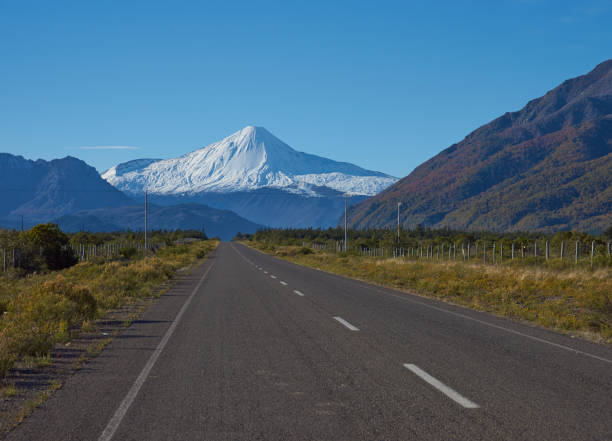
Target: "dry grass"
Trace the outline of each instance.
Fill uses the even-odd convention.
[[[49,353],[56,343],[69,341],[80,330],[90,330],[95,319],[104,315],[107,311],[152,295],[157,287],[171,278],[180,269],[205,256],[217,246],[217,241],[205,241],[188,245],[172,246],[160,250],[155,256],[143,259],[105,261],[101,259],[82,263],[63,271],[44,275],[35,275],[20,279],[0,278],[0,377],[4,376],[16,361],[28,357],[43,365],[49,362]]]
[[[526,320],[553,329],[569,332],[601,342],[612,343],[612,269],[607,268],[591,271],[572,268],[560,270],[545,268],[505,265],[485,265],[477,263],[414,261],[398,259],[373,259],[368,257],[315,251],[292,246],[277,246],[252,242],[247,244],[285,259],[304,265],[389,287],[405,290],[504,316]]]
[[[17,390],[14,384],[9,384],[5,386],[0,388],[0,395],[7,398],[15,396],[17,394]]]

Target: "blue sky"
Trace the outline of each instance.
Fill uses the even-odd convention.
[[[247,125],[263,126],[296,149],[400,176],[505,111],[515,111],[568,78],[584,74],[612,55],[612,1],[591,0],[573,1],[524,0],[424,2],[354,1],[333,2],[145,1],[56,1],[0,0],[0,150],[34,159],[49,159],[71,155],[81,158],[102,171],[119,162],[142,157],[175,157],[218,140]]]

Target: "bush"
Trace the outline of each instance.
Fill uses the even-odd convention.
[[[131,259],[137,255],[138,251],[136,248],[132,247],[127,247],[129,248],[124,248],[120,250],[119,254],[124,258],[127,259]]]
[[[65,277],[61,275],[55,279],[45,283],[42,287],[42,292],[57,296],[62,301],[71,302],[67,309],[68,317],[62,317],[72,324],[79,324],[86,320],[90,320],[95,317],[97,309],[97,304],[96,300],[89,290],[83,286],[78,286],[66,281]]]
[[[9,369],[12,367],[16,360],[15,352],[12,349],[12,339],[5,329],[0,329],[0,377],[4,377]]]
[[[25,355],[38,356],[48,353],[57,341],[66,340],[69,336],[69,329],[81,325],[84,321],[93,319],[97,311],[97,302],[87,288],[75,285],[67,281],[63,275],[58,275],[56,278],[37,286],[30,292],[26,291],[21,293],[11,300],[0,324],[0,333],[2,337],[0,345],[0,371],[8,369],[15,359]]]
[[[44,223],[36,226],[24,233],[26,240],[34,245],[34,251],[38,248],[46,266],[50,270],[55,271],[75,265],[78,261],[74,252],[69,246],[69,239],[67,235],[61,231],[56,224],[48,223]]]

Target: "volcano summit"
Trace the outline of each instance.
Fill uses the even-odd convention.
[[[158,203],[198,202],[234,211],[244,217],[265,225],[287,227],[320,226],[324,227],[336,224],[343,209],[342,194],[349,193],[359,199],[376,194],[397,181],[394,177],[378,172],[366,170],[354,165],[296,151],[262,127],[248,126],[220,141],[177,158],[162,160],[140,159],[117,165],[104,173],[102,177],[119,189],[131,195],[140,195],[146,190]]]

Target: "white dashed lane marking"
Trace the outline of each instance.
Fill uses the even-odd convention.
[[[334,319],[343,325],[347,328],[352,331],[359,331],[359,328],[358,328],[351,324],[347,321],[340,317],[333,317]]]
[[[414,364],[404,364],[404,366],[416,375],[429,384],[465,408],[471,408],[469,409],[480,408],[477,404],[464,397],[454,390],[441,382],[424,371]]]

